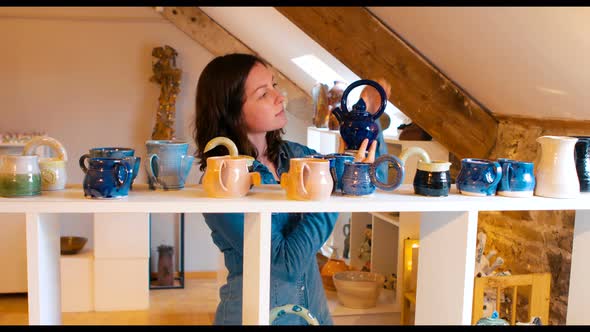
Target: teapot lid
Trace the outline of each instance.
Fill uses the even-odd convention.
[[[366,106],[366,104],[362,97],[361,97],[356,104],[354,104],[351,111],[358,114],[367,113]]]

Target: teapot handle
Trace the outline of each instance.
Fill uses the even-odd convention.
[[[65,149],[61,143],[57,140],[51,137],[45,136],[35,136],[26,143],[23,149],[23,155],[31,155],[35,154],[35,151],[38,146],[46,145],[50,147],[56,155],[59,160],[67,161],[67,154]]]
[[[385,92],[382,86],[375,81],[366,79],[362,79],[352,83],[344,90],[341,101],[341,109],[345,112],[349,112],[347,105],[347,99],[348,95],[352,90],[354,88],[361,85],[369,85],[375,88],[379,92],[381,99],[381,104],[379,109],[376,113],[372,115],[372,119],[375,120],[381,116],[385,109],[387,104],[387,97]]]

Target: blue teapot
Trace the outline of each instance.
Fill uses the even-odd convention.
[[[340,124],[340,134],[346,145],[348,150],[358,150],[362,142],[365,138],[369,138],[369,145],[376,139],[379,132],[379,127],[376,121],[383,113],[387,104],[387,99],[385,91],[377,82],[370,80],[358,80],[349,85],[343,93],[340,106],[333,109],[332,112]],[[361,97],[356,104],[352,108],[350,112],[347,107],[347,98],[350,91],[354,88],[361,85],[369,85],[375,88],[379,92],[381,99],[381,106],[375,114],[369,113],[366,109],[366,103]]]

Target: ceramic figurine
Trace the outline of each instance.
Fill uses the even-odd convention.
[[[364,238],[359,250],[358,258],[364,263],[361,269],[361,271],[371,272],[371,256],[372,234],[372,224],[367,224],[364,233]]]
[[[360,80],[352,83],[345,89],[341,99],[340,107],[333,108],[332,112],[340,123],[340,133],[342,138],[346,144],[348,150],[358,150],[362,142],[365,138],[369,138],[368,147],[376,139],[379,132],[379,125],[375,122],[383,113],[387,104],[387,97],[385,91],[377,82],[370,80]],[[366,110],[366,103],[361,97],[356,104],[352,108],[350,112],[347,107],[347,98],[350,91],[354,88],[361,85],[369,85],[375,88],[379,92],[381,99],[381,104],[377,112],[373,115]]]

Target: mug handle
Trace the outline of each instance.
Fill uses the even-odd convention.
[[[222,171],[226,166],[225,160],[223,159],[221,159],[220,164],[218,175],[218,183],[220,184],[221,188],[224,192],[227,192],[228,190],[227,188],[223,182],[222,175]]]
[[[492,167],[495,172],[495,176],[494,180],[490,183],[490,187],[497,186],[497,185],[500,181],[502,178],[502,168],[500,164],[498,162],[494,161],[490,163],[490,167]]]
[[[309,194],[305,187],[303,174],[306,168],[309,173],[311,172],[309,167],[306,163],[302,163],[300,168],[299,175],[300,173],[299,180],[299,185],[297,186],[298,192],[301,196],[307,199],[309,196]]]
[[[509,178],[512,171],[512,164],[508,162],[506,162],[502,167],[501,186],[504,190],[508,191],[512,190],[510,188],[510,183]]]
[[[151,178],[154,183],[157,183],[157,178],[154,171],[153,166],[153,160],[155,157],[156,161],[156,165],[159,165],[159,157],[155,154],[150,154],[148,158],[146,168],[148,172],[149,177]]]
[[[389,154],[385,154],[377,158],[374,163],[372,163],[369,170],[369,174],[371,182],[377,187],[382,190],[387,191],[392,191],[398,188],[403,182],[405,175],[405,170],[402,161],[398,157]],[[376,178],[376,170],[379,165],[384,162],[391,162],[396,170],[396,176],[393,182],[389,184],[382,182]]]
[[[256,172],[251,172],[249,173],[250,175],[251,183],[255,186],[260,186],[261,184],[261,177],[260,173]],[[282,181],[281,182],[282,184]]]
[[[115,161],[115,166],[113,169],[113,174],[116,180],[116,184],[117,188],[119,188],[125,184],[126,184],[128,180],[130,180],[129,172],[130,166],[129,162],[125,161],[126,160],[123,160],[119,161]],[[121,180],[120,175],[120,168],[124,166],[125,174],[124,178],[125,179]]]
[[[85,164],[85,160],[91,157],[90,156],[89,154],[84,154],[80,157],[79,161],[79,165],[82,170],[85,174],[87,173],[88,169]]]

